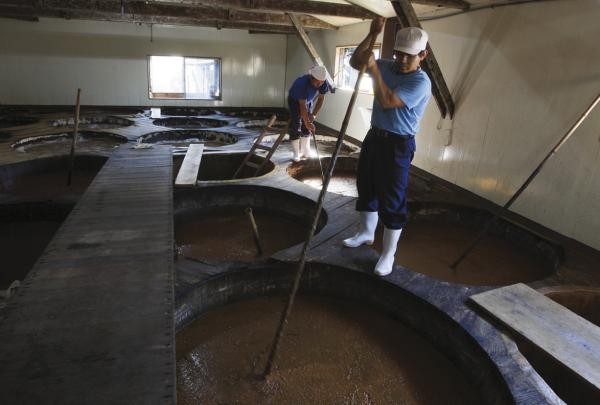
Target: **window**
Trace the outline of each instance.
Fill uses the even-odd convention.
[[[219,58],[205,58],[170,56],[149,56],[149,99],[200,99],[221,100],[221,74],[220,70],[221,62]]]
[[[358,71],[352,68],[349,63],[351,57],[358,46],[344,46],[342,47],[336,47],[336,59],[335,70],[336,86],[343,89],[354,89],[355,83],[358,75]],[[362,78],[359,87],[359,91],[373,94],[372,78],[366,72]],[[381,45],[374,45],[373,52],[376,58],[380,58]]]

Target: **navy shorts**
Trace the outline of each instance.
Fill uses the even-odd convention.
[[[408,213],[406,195],[410,165],[413,159],[416,148],[414,136],[404,136],[396,135],[372,127],[367,134],[363,142],[358,164],[357,187],[359,196],[356,205],[356,211],[362,211],[379,212],[379,217],[387,229],[402,229],[406,223]]]
[[[289,97],[287,98],[290,118],[288,131],[290,140],[295,140],[301,137],[307,137],[311,135],[310,130],[305,126],[303,121],[301,117],[299,108],[298,101]],[[309,112],[310,114],[310,109],[308,105]]]

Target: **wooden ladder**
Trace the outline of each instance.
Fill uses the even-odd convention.
[[[276,131],[276,129],[272,127],[276,119],[276,115],[272,115],[265,127],[264,127],[240,165],[232,177],[232,179],[236,179],[241,173],[244,167],[247,166],[255,169],[254,176],[258,175],[262,169],[270,159],[279,146],[287,132],[287,126],[283,129],[279,131],[279,134],[272,146],[266,146],[261,143],[265,135],[270,131]],[[261,163],[255,163],[249,160],[254,156],[259,156],[255,154],[257,149],[267,151],[267,155],[263,159]]]

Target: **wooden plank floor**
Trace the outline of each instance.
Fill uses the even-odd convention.
[[[471,296],[471,300],[542,350],[567,367],[598,389],[600,389],[600,328],[522,283],[520,283]]]
[[[175,403],[175,370],[173,312],[173,252],[172,157],[169,147],[135,150],[126,144],[115,151],[73,210],[24,282],[24,286],[0,315],[0,404],[80,403],[164,404]]]

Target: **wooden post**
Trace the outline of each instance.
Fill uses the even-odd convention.
[[[429,44],[427,44],[428,56],[424,61],[422,65],[423,69],[427,72],[432,82],[432,92],[442,116],[444,119],[448,114],[451,119],[454,115],[455,105],[433,52]],[[397,15],[401,27],[415,27],[422,28],[414,10],[409,0],[392,0],[391,3]]]
[[[75,114],[74,121],[74,130],[73,135],[70,152],[69,166],[68,173],[67,186],[71,186],[72,174],[74,166],[75,148],[78,132],[79,123],[80,105],[80,99],[81,89],[79,88],[77,89],[76,104]]]
[[[313,45],[298,18],[292,13],[287,13],[298,34],[305,48],[313,60],[314,65],[319,65],[325,67],[323,62]],[[332,93],[336,92],[335,91],[335,84],[327,69],[326,70],[327,74],[326,81]]]
[[[267,360],[267,364],[263,376],[267,377],[271,372],[279,345],[284,332],[284,328],[287,323],[287,319],[291,311],[304,269],[308,250],[316,229],[322,208],[325,195],[334,170],[336,161],[342,147],[343,141],[358,93],[360,81],[367,68],[367,64],[363,64],[358,74],[354,90],[349,103],[336,144],[335,149],[331,157],[323,185],[318,200],[311,228],[303,247],[293,285],[279,324],[273,344]],[[367,52],[371,53],[376,39],[376,35],[372,35]]]

